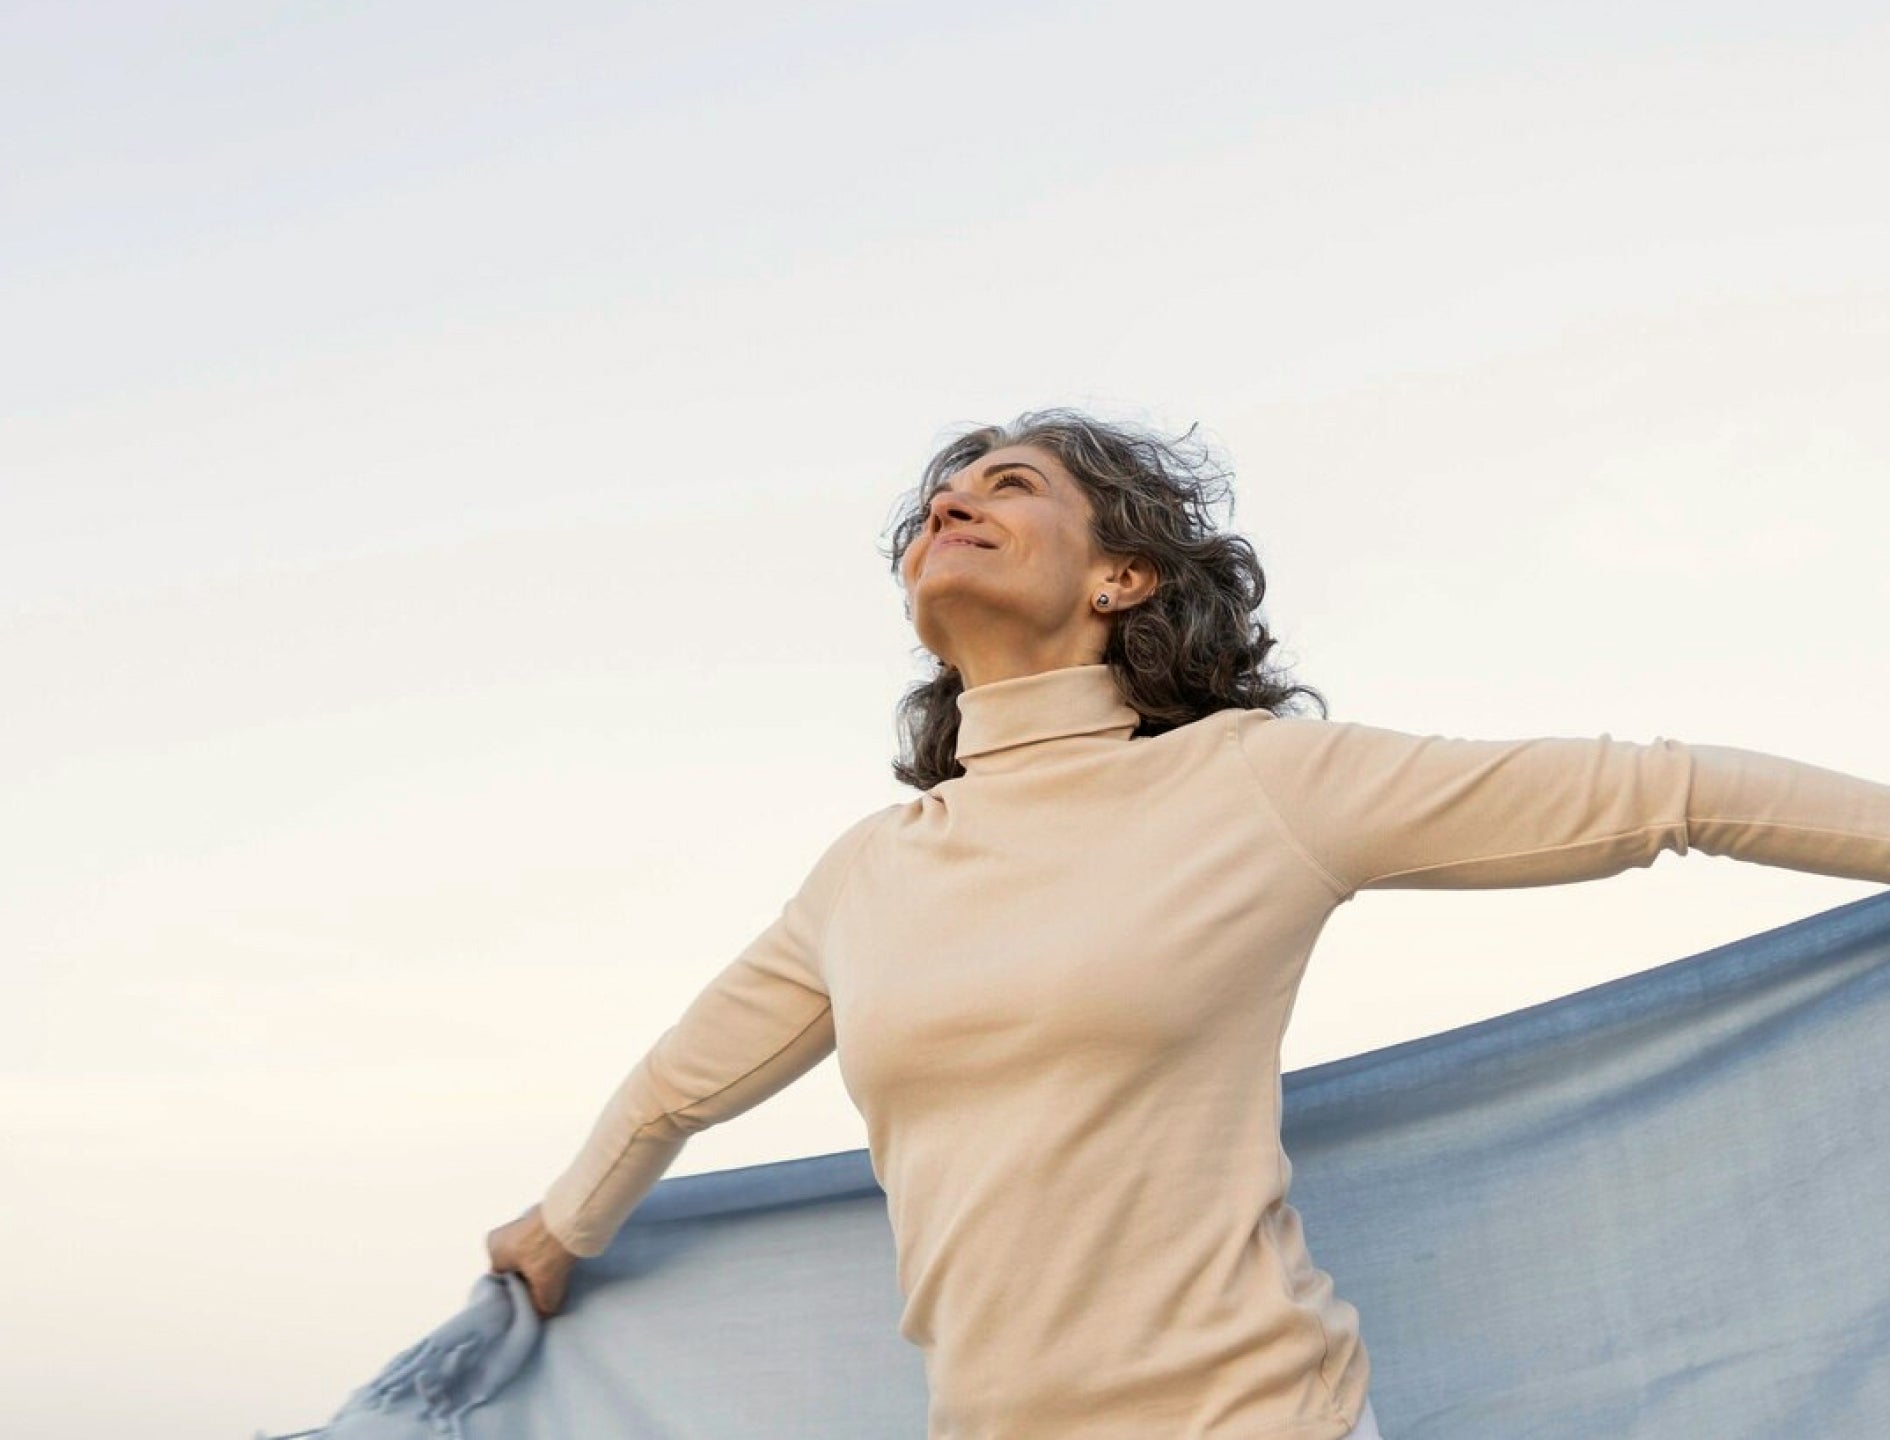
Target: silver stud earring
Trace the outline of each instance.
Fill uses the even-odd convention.
[[[1107,593],[1099,593],[1096,599],[1096,604],[1098,608],[1106,608],[1110,603],[1110,599]]]

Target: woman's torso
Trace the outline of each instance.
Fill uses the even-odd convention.
[[[1312,1263],[1286,1195],[1291,1169],[1279,1145],[1279,1045],[1304,963],[1336,896],[1271,815],[1235,730],[1267,721],[1264,712],[1224,712],[1156,737],[1130,739],[1135,722],[1099,667],[971,693],[992,699],[960,740],[967,773],[892,811],[863,847],[828,924],[822,950],[843,1079],[865,1119],[898,1244],[904,1334],[927,1352],[934,1440],[1015,1436],[1269,1436],[1337,1440],[1358,1414],[1369,1372],[1354,1313]]]

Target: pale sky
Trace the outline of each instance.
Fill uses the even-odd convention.
[[[894,799],[892,706],[918,667],[882,547],[893,502],[955,427],[1053,403],[1212,437],[1237,470],[1235,523],[1261,550],[1283,651],[1344,719],[1457,736],[1593,735],[1738,744],[1889,780],[1890,459],[1890,29],[1864,4],[1335,5],[745,4],[262,6],[0,4],[0,974],[0,1168],[11,1293],[0,1356],[0,1433],[178,1440],[316,1425],[387,1358],[457,1308],[484,1264],[483,1235],[540,1197],[625,1071],[778,908],[841,827]],[[1692,856],[1594,885],[1535,891],[1364,895],[1335,916],[1300,992],[1289,1069],[1515,1009],[1873,893],[1875,887]],[[757,1110],[692,1141],[674,1175],[861,1147],[865,1135],[830,1062]]]

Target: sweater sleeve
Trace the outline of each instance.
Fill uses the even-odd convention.
[[[1255,710],[1235,717],[1241,745],[1284,829],[1341,900],[1365,887],[1460,888],[1547,885],[1597,878],[1651,863],[1663,851],[1707,853],[1799,870],[1890,883],[1890,786],[1758,752],[1665,739],[1642,745],[1607,737],[1487,741],[1413,735],[1357,724],[1270,716]]]
[[[829,846],[776,918],[716,976],[628,1073],[599,1116],[587,1141],[540,1202],[543,1222],[564,1247],[581,1257],[599,1254],[683,1147],[688,1135],[748,1110],[813,1068],[834,1049],[834,1029],[819,953],[826,924],[864,839],[888,811],[879,811],[854,824]]]

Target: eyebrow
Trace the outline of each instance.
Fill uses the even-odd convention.
[[[1049,477],[1037,467],[1026,462],[1016,461],[994,463],[985,469],[982,479],[989,479],[999,472],[1010,469],[1019,468],[1030,470],[1044,480],[1046,485],[1050,484]]]

